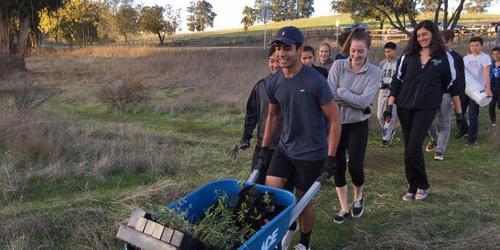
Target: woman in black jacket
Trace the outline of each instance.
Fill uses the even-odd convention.
[[[447,91],[453,96],[458,95],[458,88],[455,83],[456,73],[453,57],[445,49],[440,32],[432,21],[426,20],[419,23],[413,32],[404,54],[399,60],[396,73],[391,84],[391,91],[384,117],[387,121],[391,119],[393,104],[397,104],[397,113],[402,127],[404,144],[405,171],[408,183],[408,190],[402,199],[407,201],[426,198],[429,186],[422,149],[423,141],[441,103],[443,93]]]

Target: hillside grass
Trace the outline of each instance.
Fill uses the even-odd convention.
[[[272,22],[266,25],[260,24],[250,27],[246,32],[242,28],[200,32],[192,33],[186,33],[176,34],[166,38],[166,44],[177,44],[214,46],[235,45],[240,45],[244,44],[251,45],[259,45],[263,40],[263,30],[268,29],[268,35],[282,27],[291,25],[303,29],[335,29],[336,20],[340,22],[341,29],[345,26],[352,24],[353,21],[348,14],[339,14],[341,15],[315,17],[298,19],[280,22]],[[500,19],[500,14],[474,14],[462,13],[459,24],[469,25],[470,24],[489,24]],[[140,36],[132,36],[131,43],[158,43],[156,35],[142,35]],[[417,21],[428,19],[433,19],[433,14],[429,13],[425,13],[418,16]],[[368,20],[364,23],[371,25],[374,29],[378,29],[379,24],[373,20]],[[392,27],[387,20],[385,27]]]
[[[242,151],[234,161],[226,153],[241,138],[245,101],[254,83],[266,74],[265,57],[259,49],[144,49],[140,53],[114,48],[94,48],[81,51],[59,52],[28,59],[28,67],[32,74],[22,74],[0,83],[8,90],[23,82],[31,82],[38,88],[51,88],[60,90],[39,108],[21,113],[16,111],[11,95],[2,95],[0,109],[0,221],[0,245],[8,249],[122,249],[122,243],[114,239],[119,223],[126,221],[133,207],[140,207],[152,212],[212,180],[223,178],[247,179],[249,173],[252,150]],[[444,162],[433,161],[430,153],[425,153],[431,188],[428,200],[408,203],[400,200],[406,189],[403,167],[403,152],[401,134],[399,130],[393,146],[385,150],[378,147],[380,132],[374,117],[370,122],[370,133],[365,166],[365,213],[361,219],[354,219],[341,226],[330,222],[339,208],[333,181],[328,181],[314,199],[316,215],[312,241],[312,249],[422,248],[441,249],[497,248],[500,244],[500,151],[499,132],[488,125],[486,108],[480,108],[479,145],[465,148],[465,141],[451,138]],[[150,98],[147,102],[121,112],[110,110],[96,98],[102,86],[130,77],[140,80],[147,88]],[[381,48],[373,48],[371,61],[377,64],[381,57]],[[40,153],[29,158],[19,153],[27,149]]]

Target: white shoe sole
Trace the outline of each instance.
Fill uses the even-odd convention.
[[[298,222],[296,228],[296,229],[292,231],[291,230],[287,230],[287,232],[283,238],[281,242],[281,249],[283,250],[287,250],[289,247],[295,233],[299,231],[299,227]]]

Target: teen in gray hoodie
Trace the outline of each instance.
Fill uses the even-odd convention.
[[[368,118],[370,117],[369,106],[374,99],[379,88],[379,84],[382,79],[382,70],[378,67],[368,62],[367,58],[371,43],[371,39],[368,33],[361,29],[354,29],[345,43],[344,54],[348,54],[349,58],[335,61],[329,73],[328,82],[332,90],[335,102],[340,106],[340,118],[342,125],[342,129],[341,136],[336,155],[337,157],[337,167],[334,177],[337,188],[337,192],[341,208],[340,212],[334,217],[334,222],[339,224],[344,222],[351,217],[359,218],[364,212],[363,198],[364,171],[363,169],[365,153],[368,139]],[[354,187],[354,193],[352,210],[348,207],[348,196],[345,173],[348,164],[349,170]],[[349,150],[349,165],[346,161],[346,150]]]

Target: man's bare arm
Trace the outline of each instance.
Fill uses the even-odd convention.
[[[341,132],[341,127],[338,109],[337,105],[334,101],[330,101],[321,107],[324,114],[329,121],[330,127],[328,137],[328,156],[336,156],[336,153],[340,138]]]

